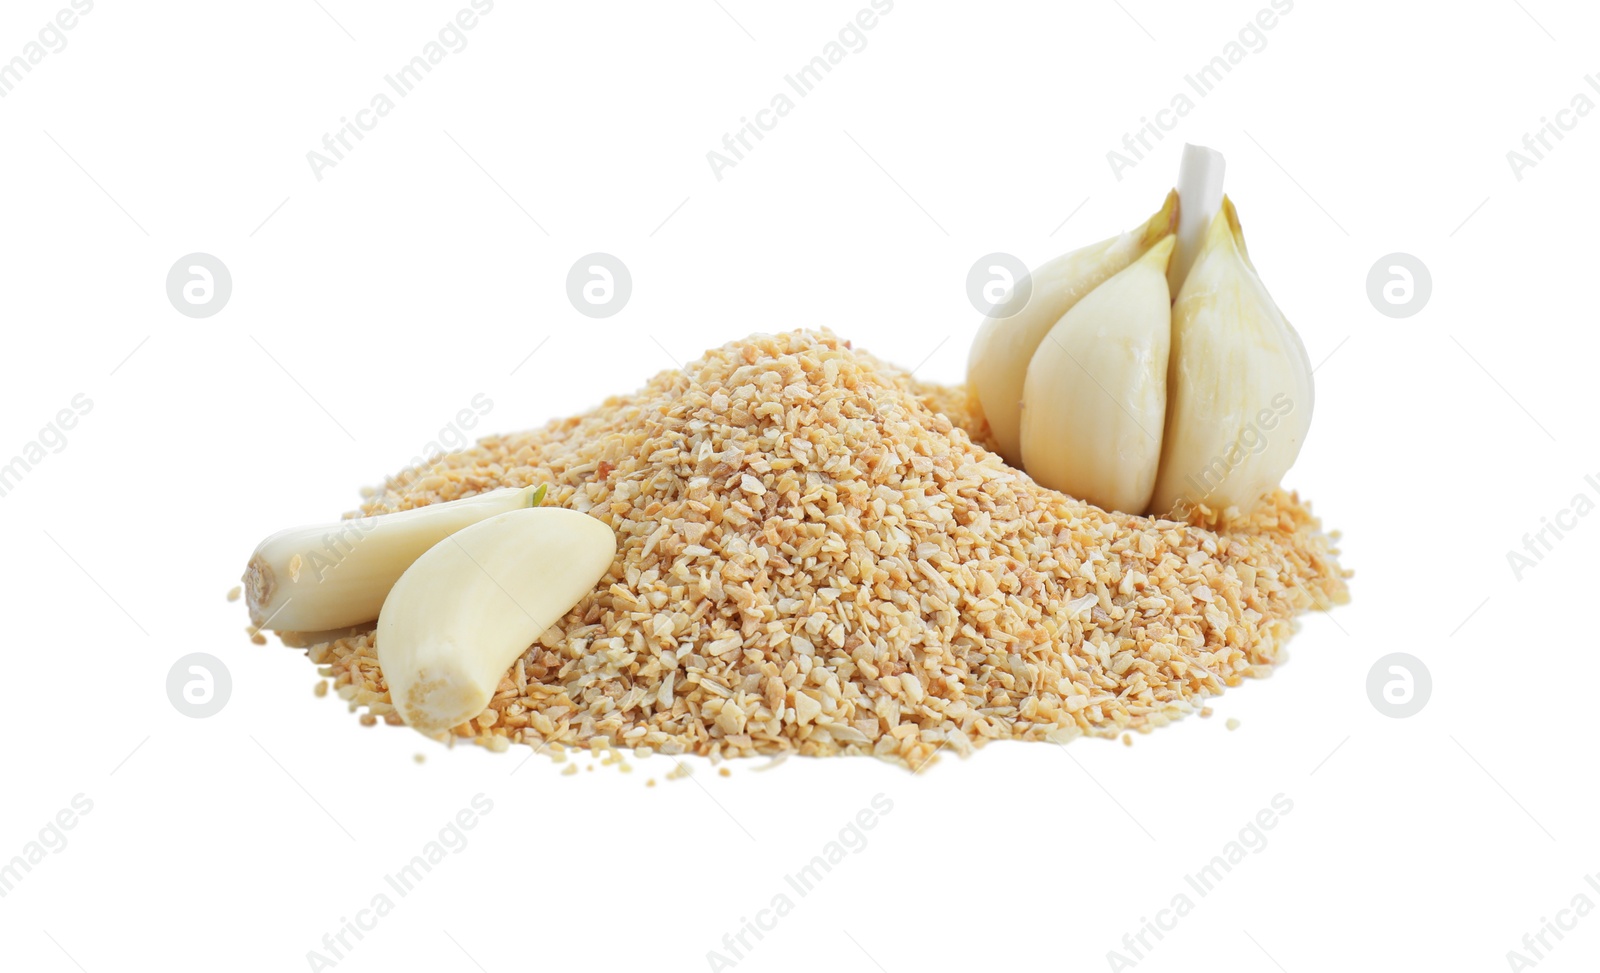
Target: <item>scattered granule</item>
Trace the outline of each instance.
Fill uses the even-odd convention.
[[[1214,711],[1209,705],[1201,708],[1198,715],[1202,718],[1209,718],[1214,715]]]
[[[654,778],[650,778],[646,780],[645,786],[648,788],[652,788],[656,786],[656,782]]]
[[[1230,718],[1226,720],[1225,725],[1226,729],[1230,731],[1236,730],[1240,725],[1240,721],[1236,718]]]
[[[424,754],[420,753],[416,753],[413,758],[415,763],[420,764],[425,763],[426,758]]]
[[[562,775],[572,775],[578,773],[578,765],[574,763],[573,764],[569,764],[561,771]]]
[[[360,515],[403,510],[507,486],[550,485],[547,503],[585,512],[614,529],[619,551],[608,577],[529,648],[490,702],[493,717],[455,727],[454,736],[492,746],[553,741],[589,749],[650,747],[655,753],[711,756],[872,754],[919,769],[945,745],[962,757],[996,738],[1055,742],[1149,730],[1190,714],[1207,698],[1271,670],[1302,611],[1349,600],[1333,543],[1297,496],[1278,490],[1244,514],[1197,509],[1182,521],[1110,513],[1038,485],[982,446],[987,430],[962,390],[926,385],[827,332],[798,332],[733,342],[583,414],[522,433],[491,437],[370,493]],[[352,704],[392,712],[369,629],[308,646],[312,661],[336,673]]]
[[[241,595],[242,590],[242,586],[235,586],[227,592],[226,600],[229,602],[234,602],[238,600]]]
[[[377,717],[370,712],[359,715],[359,723],[363,726],[371,727],[376,725],[377,721]]]
[[[259,632],[255,632],[250,638],[252,644],[259,645],[266,645],[268,641],[264,635]]]
[[[1133,746],[1133,740],[1131,734],[1127,733],[1124,733],[1121,738],[1122,745],[1129,747]]]
[[[318,682],[314,688],[314,695],[319,698],[325,697],[328,693],[329,683],[325,680]]]
[[[665,779],[670,780],[675,780],[691,776],[692,771],[688,764],[678,762],[674,770],[670,771],[665,775]]]
[[[725,766],[718,769],[719,776],[726,777],[731,777],[731,770]]]

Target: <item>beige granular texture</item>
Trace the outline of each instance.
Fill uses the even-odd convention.
[[[609,576],[518,660],[485,714],[453,731],[497,750],[516,742],[732,756],[759,754],[872,754],[918,766],[942,746],[963,754],[992,739],[1067,740],[1160,726],[1278,660],[1296,613],[1348,599],[1332,543],[1297,497],[1280,492],[1225,529],[1109,513],[1038,485],[971,440],[983,432],[962,390],[925,386],[826,331],[760,336],[726,345],[683,369],[661,373],[639,392],[534,431],[489,439],[371,493],[364,514],[400,510],[509,485],[550,483],[549,503],[587,512],[614,528],[620,552]],[[371,632],[309,648],[345,699],[397,724],[377,662]]]

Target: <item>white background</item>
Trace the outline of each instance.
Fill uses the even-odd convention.
[[[1600,117],[1588,116],[1519,181],[1505,154],[1588,85],[1600,11],[1547,0],[1443,4],[1301,1],[1146,160],[1116,179],[1105,158],[1267,3],[911,3],[905,0],[742,162],[715,179],[705,157],[867,4],[834,0],[777,10],[747,0],[496,5],[474,32],[320,182],[305,157],[467,2],[124,5],[102,1],[0,103],[0,280],[5,300],[0,462],[19,452],[80,391],[94,409],[0,504],[4,567],[0,860],[15,854],[80,793],[94,808],[0,904],[0,965],[13,970],[294,970],[479,792],[494,808],[453,854],[339,963],[338,970],[706,969],[711,951],[880,792],[894,805],[856,852],[737,964],[740,970],[1096,969],[1278,793],[1294,810],[1138,964],[1138,970],[1505,970],[1508,950],[1571,902],[1600,864],[1593,822],[1595,516],[1517,580],[1506,558],[1600,473],[1593,427],[1595,172]],[[1215,700],[1216,712],[1121,744],[997,745],[915,776],[869,759],[806,761],[667,782],[662,758],[563,778],[546,759],[438,747],[400,728],[362,729],[296,651],[248,643],[242,605],[223,601],[258,538],[281,526],[336,517],[412,456],[481,391],[495,403],[479,432],[520,430],[588,407],[710,347],[756,331],[823,325],[929,378],[959,381],[978,318],[963,290],[977,256],[1007,250],[1031,265],[1142,221],[1172,183],[1184,139],[1221,148],[1255,262],[1318,364],[1314,431],[1289,481],[1343,537],[1354,602],[1306,621],[1280,671]],[[632,302],[604,322],[576,314],[564,292],[568,267],[592,250],[617,254],[633,272]],[[233,273],[232,300],[211,319],[180,317],[163,292],[173,261],[196,250],[217,255]],[[163,683],[175,659],[199,650],[226,660],[234,695],[219,716],[190,720],[169,703]],[[1367,701],[1367,670],[1392,651],[1412,652],[1432,670],[1433,698],[1417,717],[1390,720]],[[1434,293],[1419,315],[1395,321],[1373,309],[1364,281],[1377,258],[1399,250],[1430,267]],[[17,55],[66,1],[11,0],[0,13],[0,60]],[[1578,920],[1538,970],[1590,970],[1600,956],[1600,913]]]

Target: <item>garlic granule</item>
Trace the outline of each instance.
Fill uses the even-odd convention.
[[[1279,490],[1227,525],[1202,507],[1188,523],[1111,513],[1040,486],[983,446],[988,431],[967,409],[965,389],[926,385],[823,331],[754,337],[729,344],[586,413],[525,433],[489,438],[374,492],[361,514],[402,510],[502,487],[549,483],[548,503],[588,513],[615,530],[619,551],[609,574],[514,663],[483,715],[452,730],[499,751],[509,742],[643,748],[666,754],[871,754],[918,767],[943,747],[962,755],[992,739],[1067,741],[1082,734],[1109,737],[1165,724],[1278,661],[1298,613],[1348,600],[1333,544],[1299,498]],[[309,647],[343,698],[397,725],[370,632]]]

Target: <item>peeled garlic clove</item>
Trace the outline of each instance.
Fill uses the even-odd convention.
[[[1171,232],[1178,203],[1176,192],[1169,193],[1162,208],[1138,228],[1056,258],[1031,271],[1031,295],[1025,307],[1007,318],[985,318],[971,347],[968,366],[968,388],[988,422],[998,453],[1013,466],[1022,464],[1020,421],[1023,386],[1031,359],[1048,331],[1082,298],[1144,254],[1151,246]]]
[[[1036,482],[1110,510],[1138,513],[1146,510],[1157,477],[1167,405],[1166,388],[1171,327],[1171,301],[1165,272],[1176,240],[1170,233],[1137,260],[1077,302],[1043,338],[1029,365],[1024,386],[1021,431],[1023,467]]]
[[[392,513],[282,530],[263,540],[252,555],[243,579],[251,620],[259,629],[269,626],[277,631],[316,632],[346,628],[375,620],[392,585],[417,558],[451,533],[496,515],[542,502],[545,488],[504,488],[470,497]]]
[[[598,519],[573,510],[552,507],[517,510],[490,518],[451,535],[419,557],[395,583],[383,605],[376,632],[378,660],[396,710],[407,724],[426,733],[443,732],[482,713],[508,670],[541,633],[586,596],[611,567],[616,549],[614,532]]]
[[[1169,403],[1163,457],[1150,512],[1158,515],[1172,512],[1181,504],[1202,504],[1219,512],[1233,505],[1243,510],[1275,487],[1294,462],[1309,429],[1314,401],[1311,364],[1300,338],[1273,301],[1248,258],[1237,214],[1227,197],[1209,227],[1203,247],[1174,305],[1172,346],[1168,374]]]

